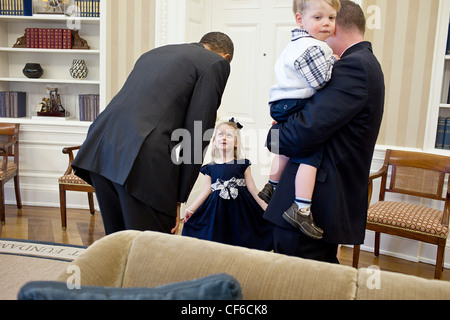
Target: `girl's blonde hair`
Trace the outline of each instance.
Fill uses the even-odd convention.
[[[318,1],[316,0],[294,0],[293,3],[293,10],[294,14],[301,13],[303,13],[306,9],[309,3],[313,1]],[[341,5],[340,0],[323,0],[327,3],[334,9],[338,12],[340,11]]]
[[[234,130],[236,146],[235,145],[234,156],[234,160],[242,160],[243,158],[242,144],[240,130],[237,123],[230,121],[226,121],[218,124],[214,133],[212,141],[212,160],[214,161],[218,158],[218,153],[217,149],[215,145],[217,132],[219,128],[225,125],[228,126]]]

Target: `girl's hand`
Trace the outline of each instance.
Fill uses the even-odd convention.
[[[193,216],[194,212],[188,209],[186,209],[185,214],[185,219],[182,221],[185,223]]]

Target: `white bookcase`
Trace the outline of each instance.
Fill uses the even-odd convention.
[[[104,70],[104,48],[102,38],[102,18],[79,18],[75,20],[70,18],[50,15],[42,15],[30,17],[0,16],[0,91],[22,91],[27,92],[27,117],[20,119],[2,118],[0,122],[10,121],[27,123],[35,114],[37,106],[47,94],[46,87],[58,88],[64,108],[71,113],[70,121],[79,122],[79,110],[78,95],[83,94],[100,94],[101,110],[105,108],[102,96],[105,82],[101,81]],[[74,25],[80,29],[80,36],[87,41],[90,46],[91,50],[26,49],[13,47],[16,40],[24,34],[26,28],[69,28]],[[74,80],[68,72],[74,59],[85,59],[89,72],[87,79],[83,80]],[[44,71],[44,75],[39,79],[29,79],[24,76],[22,71],[26,63],[40,63]],[[45,123],[49,120],[34,119],[33,121]],[[66,121],[56,118],[50,122]],[[86,122],[84,126],[90,126]]]
[[[106,54],[106,1],[102,0],[100,4],[100,18],[78,18],[74,20],[61,16],[43,15],[28,17],[0,16],[0,91],[27,91],[27,118],[0,118],[0,122],[20,123],[20,178],[22,199],[25,205],[57,207],[59,203],[58,179],[65,172],[69,158],[61,152],[64,147],[79,145],[83,143],[91,123],[79,121],[79,94],[100,94],[100,111],[105,109],[106,76],[105,72]],[[87,41],[91,49],[87,50],[27,49],[13,47],[16,40],[24,34],[26,28],[58,28],[65,29],[75,24],[81,37]],[[47,118],[38,118],[34,117],[38,103],[47,96],[46,87],[58,88],[64,108],[71,113],[71,119]],[[74,59],[84,59],[89,70],[89,74],[86,80],[74,80],[68,72]],[[21,73],[26,63],[40,63],[46,73],[39,79],[28,79]],[[76,192],[67,194],[68,207],[77,208],[88,208],[87,198],[85,194]],[[7,184],[5,194],[6,203],[15,204],[13,185]]]
[[[438,124],[439,117],[450,117],[450,105],[449,101],[450,93],[450,56],[447,52],[447,43],[449,36],[450,10],[450,1],[446,0],[441,0],[440,3],[439,17],[437,17],[437,29],[435,49],[433,64],[433,72],[431,85],[427,127],[425,143],[425,150],[434,153],[450,156],[450,150],[437,149],[436,147]]]

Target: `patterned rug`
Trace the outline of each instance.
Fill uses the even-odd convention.
[[[0,239],[0,300],[15,300],[19,291],[26,283],[34,281],[54,281],[62,274],[66,272],[70,262],[79,257],[86,249],[85,247],[51,243],[28,241],[9,239]]]
[[[2,254],[22,256],[57,260],[64,261],[72,261],[79,257],[88,248],[79,246],[68,245],[52,243],[38,242],[22,240],[6,239],[0,239],[0,255]]]

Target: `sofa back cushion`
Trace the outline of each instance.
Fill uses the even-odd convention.
[[[236,247],[185,237],[181,237],[149,232],[145,232],[136,237],[131,246],[123,281],[123,287],[134,287],[141,286],[155,287],[169,283],[187,281],[205,277],[213,274],[226,273],[236,278],[241,285],[244,299],[249,300],[271,300],[336,299],[343,300],[356,298],[356,292],[357,270],[352,268],[305,260],[272,253]]]
[[[383,300],[387,299],[394,300],[446,300],[450,299],[450,283],[445,281],[429,280],[408,275],[376,270],[378,269],[359,269],[358,282],[357,300]]]
[[[79,258],[71,264],[80,269],[81,286],[97,286],[123,288],[154,288],[163,285],[200,279],[212,275],[225,273],[235,278],[241,285],[243,298],[247,300],[303,300],[314,299],[339,300],[356,299],[357,270],[349,267],[334,265],[312,261],[266,252],[231,246],[190,238],[151,232],[126,231],[108,236],[96,242]],[[73,275],[64,273],[57,280],[63,282],[72,281]]]

